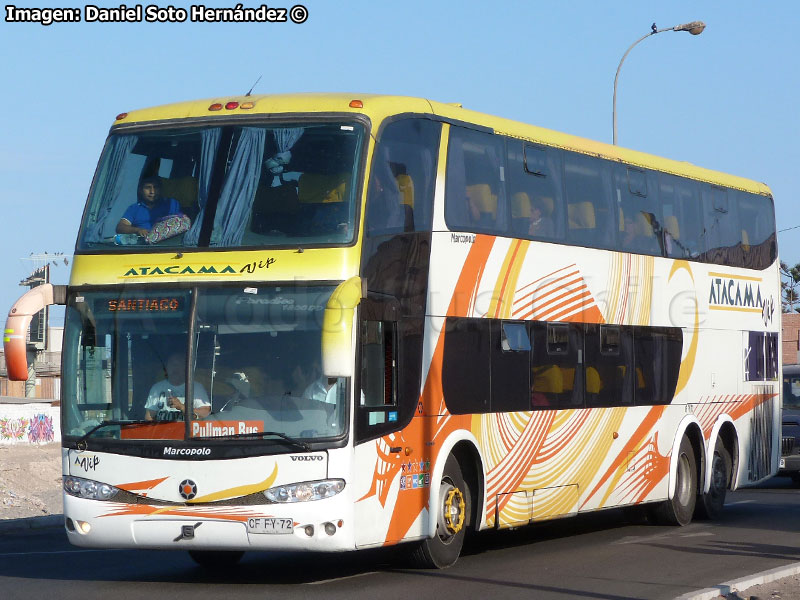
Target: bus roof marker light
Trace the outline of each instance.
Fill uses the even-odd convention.
[[[123,112],[123,113],[118,114],[115,119],[117,121],[124,119],[128,116],[128,114],[127,112]]]
[[[230,101],[225,104],[225,109],[227,110],[231,110],[235,109],[239,107],[239,103],[235,101]]]
[[[244,102],[240,104],[239,108],[244,109],[250,109],[254,108],[255,104],[254,102],[250,102],[248,101],[249,102]]]
[[[349,107],[354,108],[363,108],[363,101],[358,99],[354,99],[350,101],[349,106]]]
[[[214,103],[209,106],[208,110],[211,111],[217,111],[221,110],[223,106],[222,105],[221,103]]]

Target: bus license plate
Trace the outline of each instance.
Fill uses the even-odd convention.
[[[260,518],[248,518],[247,523],[247,530],[250,533],[265,534],[288,534],[293,532],[293,519],[289,518],[270,518],[262,517]]]

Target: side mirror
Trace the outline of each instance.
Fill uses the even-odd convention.
[[[28,379],[27,349],[26,338],[29,325],[34,315],[47,306],[55,304],[62,305],[66,304],[66,285],[53,285],[48,283],[33,288],[20,297],[8,313],[3,337],[5,357],[9,379],[15,381],[24,381]]]
[[[354,373],[353,345],[355,310],[362,298],[361,278],[355,276],[339,284],[330,297],[324,311],[321,343],[322,347],[322,369],[325,377],[352,377]]]

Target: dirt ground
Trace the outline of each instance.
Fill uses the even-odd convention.
[[[800,598],[800,575],[794,575],[777,580],[772,582],[759,585],[725,596],[726,600],[796,600]]]
[[[61,460],[61,448],[59,443],[42,444],[20,444],[0,445],[0,519],[14,519],[62,513]]]

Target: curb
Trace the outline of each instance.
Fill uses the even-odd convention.
[[[695,591],[677,597],[673,600],[712,600],[731,593],[746,590],[751,587],[774,581],[800,573],[800,562],[769,570],[727,582],[719,584],[713,587]]]
[[[53,514],[44,516],[25,518],[0,520],[0,534],[15,532],[63,527],[64,522],[64,518],[63,514]]]

